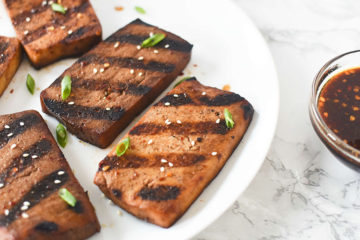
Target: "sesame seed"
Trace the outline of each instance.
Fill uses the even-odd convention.
[[[118,210],[117,213],[119,216],[122,216],[123,214],[121,210]]]
[[[13,136],[13,133],[10,133],[6,135],[9,137]]]
[[[30,155],[28,153],[24,153],[23,156],[24,157],[28,157]]]
[[[165,48],[169,48],[170,47],[168,43],[167,45],[166,43]]]
[[[165,159],[161,159],[162,164],[163,163],[166,163],[169,162]]]
[[[177,120],[177,123],[179,124],[183,123],[179,120]]]
[[[70,35],[74,32],[71,30],[70,30],[68,31],[68,35]]]
[[[6,125],[5,124],[5,129],[10,129],[10,126]]]
[[[170,123],[172,122],[168,119],[164,122],[168,125],[172,124]]]
[[[108,107],[107,106],[106,110],[109,111],[112,109]]]
[[[141,72],[137,75],[142,76],[144,74]]]
[[[206,95],[206,92],[202,92],[202,95]]]
[[[12,144],[10,148],[12,149],[16,148],[17,145],[16,144]]]
[[[173,163],[169,162],[169,167],[173,167]]]
[[[139,45],[137,45],[137,49],[140,50],[141,48],[141,46]]]
[[[218,120],[217,118],[216,123],[219,124],[221,120],[219,118]]]
[[[53,4],[53,1],[49,1],[48,4],[51,5]]]
[[[0,188],[3,188],[4,187],[4,183],[0,183]]]
[[[63,25],[64,26],[59,27],[63,30],[67,27]]]
[[[53,181],[55,182],[53,183],[57,184],[61,183],[61,181],[57,179]]]
[[[24,122],[20,122],[20,126],[24,126]]]
[[[30,202],[28,201],[24,201],[23,204],[25,206],[30,206]]]
[[[82,13],[78,13],[77,16],[77,18],[81,18],[83,16]]]
[[[21,211],[26,211],[28,208],[28,206],[23,206],[19,209],[21,209]]]
[[[131,69],[130,72],[132,74],[134,74],[134,69]]]
[[[137,59],[139,60],[143,60],[144,58],[145,57],[141,56]]]
[[[22,216],[24,218],[28,218],[30,216],[26,213],[22,213],[21,217]]]
[[[69,105],[74,105],[74,102],[72,101],[67,104]]]
[[[214,156],[218,155],[217,154],[217,152],[212,152],[211,154]]]
[[[28,35],[29,33],[28,29],[27,31],[26,29],[24,32],[24,35]]]
[[[160,167],[160,172],[164,172],[165,168],[164,167]]]
[[[167,106],[170,106],[170,102],[167,102],[163,105]]]
[[[151,37],[154,35],[153,32],[150,32],[149,35]]]
[[[107,166],[102,167],[102,170],[105,171],[109,170],[110,168],[111,167],[107,165]]]
[[[39,157],[36,155],[32,155],[32,159],[35,159]]]
[[[106,70],[104,68],[100,68],[100,73],[102,73]]]
[[[8,209],[5,209],[4,212],[5,216],[8,216],[10,212]]]
[[[195,145],[195,141],[191,141],[191,145],[194,146]]]
[[[42,7],[43,6],[47,5],[47,1],[43,1],[42,3]]]
[[[148,144],[151,144],[153,141],[151,138],[148,142]]]
[[[160,52],[158,50],[154,50],[155,55],[156,54]]]
[[[35,13],[37,11],[35,9],[31,9],[31,13]]]
[[[31,21],[30,17],[27,17],[26,20],[26,22],[30,22]]]
[[[98,72],[97,68],[94,68],[93,71],[94,75],[95,74]]]
[[[178,98],[180,96],[177,94],[172,95],[176,98]]]
[[[61,170],[61,171],[58,172],[58,175],[62,175],[66,173],[65,172]]]
[[[52,31],[56,28],[53,26],[51,26],[47,28],[47,30]]]
[[[104,63],[104,67],[107,68],[111,65],[108,63]]]
[[[117,42],[114,44],[114,48],[118,48],[120,44],[121,43]]]

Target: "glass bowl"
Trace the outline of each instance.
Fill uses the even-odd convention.
[[[335,75],[346,70],[351,68],[360,67],[360,50],[345,53],[329,61],[320,69],[313,82],[312,87],[312,91],[309,109],[311,122],[315,131],[327,148],[342,162],[346,165],[360,172],[360,151],[345,142],[340,138],[327,126],[318,109],[318,102],[320,93],[327,82],[329,80]]]

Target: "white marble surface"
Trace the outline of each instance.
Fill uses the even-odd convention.
[[[247,190],[222,217],[197,236],[194,240],[213,240],[217,239],[242,240],[325,239],[333,240],[346,239],[352,240],[360,239],[360,175],[339,163],[327,150],[314,133],[308,115],[308,104],[312,80],[319,69],[329,59],[341,53],[360,48],[360,0],[235,0],[253,20],[266,39],[275,61],[279,76],[281,96],[280,119],[271,149],[259,173]]]

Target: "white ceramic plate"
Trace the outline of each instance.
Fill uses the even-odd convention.
[[[277,121],[279,101],[278,82],[273,62],[263,38],[245,14],[231,0],[185,0],[179,1],[157,0],[148,1],[142,0],[107,1],[93,0],[93,5],[103,27],[104,38],[137,17],[179,35],[194,45],[192,59],[185,71],[185,75],[194,75],[204,84],[221,88],[226,84],[231,85],[231,90],[248,99],[254,106],[256,113],[252,123],[242,142],[219,174],[178,222],[169,229],[164,229],[137,219],[123,211],[122,217],[118,215],[119,208],[108,202],[93,182],[98,163],[109,152],[110,148],[102,150],[80,141],[74,136],[70,136],[69,143],[63,151],[66,157],[83,187],[88,191],[102,226],[102,231],[91,239],[158,239],[186,239],[192,237],[211,223],[227,209],[246,188],[256,174],[265,157],[271,142]],[[16,75],[0,100],[0,114],[11,113],[29,109],[41,111],[39,97],[40,91],[45,88],[68,67],[76,60],[70,59],[61,61],[39,71],[32,68],[27,60],[23,61]],[[3,5],[0,5],[0,35],[14,36],[14,32]],[[37,90],[34,96],[29,95],[25,85],[26,73],[31,73],[36,80]],[[50,130],[54,133],[57,122],[52,118],[42,114],[47,121]],[[143,7],[148,13],[142,15],[133,10],[136,5]],[[124,7],[124,11],[115,11],[114,7],[120,5]],[[128,127],[115,142],[130,128]],[[130,126],[137,122],[137,117]],[[15,89],[11,95],[10,89]]]

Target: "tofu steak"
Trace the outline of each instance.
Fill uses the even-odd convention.
[[[0,96],[1,96],[12,79],[16,72],[18,68],[22,58],[22,52],[20,42],[15,38],[11,38],[0,36]]]
[[[89,0],[62,0],[61,5],[67,9],[65,14],[53,11],[50,2],[46,0],[3,0],[6,6],[19,40],[20,40],[30,60],[34,67],[39,68],[43,67],[63,58],[82,55],[102,39],[102,31],[100,23],[93,9]]]
[[[177,36],[137,19],[116,32],[83,56],[69,68],[48,88],[41,93],[42,108],[44,112],[55,117],[66,126],[69,131],[81,139],[99,147],[104,148],[111,144],[121,131],[167,87],[182,71],[190,60],[192,45]],[[154,47],[140,48],[141,43],[153,33],[164,33],[167,37]],[[67,100],[63,101],[61,97],[61,81],[66,74],[72,78],[72,87],[71,94]]]
[[[202,85],[193,77],[185,81],[176,87],[150,109],[125,137],[130,137],[130,147],[124,155],[119,158],[116,154],[116,149],[112,150],[105,159],[101,161],[94,181],[109,199],[130,213],[140,218],[163,227],[169,227],[183,214],[222,168],[243,137],[252,119],[254,110],[250,103],[237,94]],[[231,112],[235,125],[231,130],[227,127],[224,117],[225,107]]]
[[[69,166],[40,115],[35,111],[27,111],[19,113],[0,116],[0,235],[0,239],[12,240],[35,239],[78,240],[86,238],[101,230],[93,208],[86,194],[74,176]],[[66,188],[77,200],[75,207],[71,207],[59,197],[58,192],[60,188]]]

